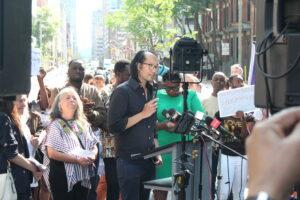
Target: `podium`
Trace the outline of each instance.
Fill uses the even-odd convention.
[[[203,147],[202,162],[202,171],[201,168],[201,143],[199,142],[194,143],[191,141],[186,142],[186,153],[193,156],[188,156],[188,162],[185,167],[191,171],[192,175],[190,177],[188,186],[186,189],[186,199],[191,200],[196,200],[200,199],[203,200],[214,199],[211,196],[211,178],[212,176],[210,171],[212,163],[212,142],[205,140]],[[161,147],[157,148],[152,151],[148,153],[143,155],[138,156],[146,159],[162,154],[168,153],[172,154],[172,174],[180,172],[180,164],[181,146],[181,142],[177,142]],[[175,193],[174,181],[174,177],[169,177],[169,178],[153,180],[144,182],[144,187],[148,189],[154,189],[167,191],[171,191],[172,195],[172,200],[176,200],[179,198]],[[202,172],[202,184],[200,184],[200,176]],[[194,157],[195,153],[198,155]]]

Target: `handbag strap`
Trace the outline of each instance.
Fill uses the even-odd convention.
[[[74,132],[72,127],[71,126],[68,122],[68,121],[62,118],[60,118],[70,129],[73,133]],[[81,140],[78,135],[78,134],[75,133],[76,136],[82,148],[85,150],[85,148]]]

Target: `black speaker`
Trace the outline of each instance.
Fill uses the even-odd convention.
[[[30,89],[31,58],[31,19],[32,21],[31,12],[31,6],[32,8],[31,0],[0,0],[0,96],[13,96],[17,94],[22,94],[29,93]]]
[[[256,50],[260,55],[256,56],[255,77],[256,77],[255,92],[255,105],[258,107],[267,107],[267,104],[271,106],[273,113],[287,107],[300,105],[300,21],[300,1],[296,0],[261,0],[257,2],[257,22],[256,20],[257,31],[256,35],[257,37]]]

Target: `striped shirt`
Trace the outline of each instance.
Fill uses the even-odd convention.
[[[79,125],[77,121],[67,121],[72,128],[72,132],[63,120],[59,119],[56,119],[52,122],[51,122],[47,129],[47,134],[45,142],[45,146],[51,147],[57,151],[68,154],[75,149],[82,148],[78,138],[78,136],[80,140],[86,151],[87,150],[92,150],[97,142],[96,138],[93,136],[91,127],[87,132],[83,132]],[[81,185],[85,187],[90,188],[90,180],[89,182],[90,177],[95,176],[92,173],[92,166],[84,167],[78,164],[72,163],[68,163],[64,162],[66,174],[67,179],[68,191],[71,191],[73,187],[76,183],[81,181]],[[49,164],[48,162],[43,164]]]

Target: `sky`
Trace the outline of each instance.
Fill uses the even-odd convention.
[[[91,53],[92,41],[91,43],[92,38],[91,38],[92,18],[92,12],[100,8],[101,4],[101,0],[77,0],[77,7],[76,18],[77,26],[76,24],[77,32],[78,49],[80,53],[85,55]]]

